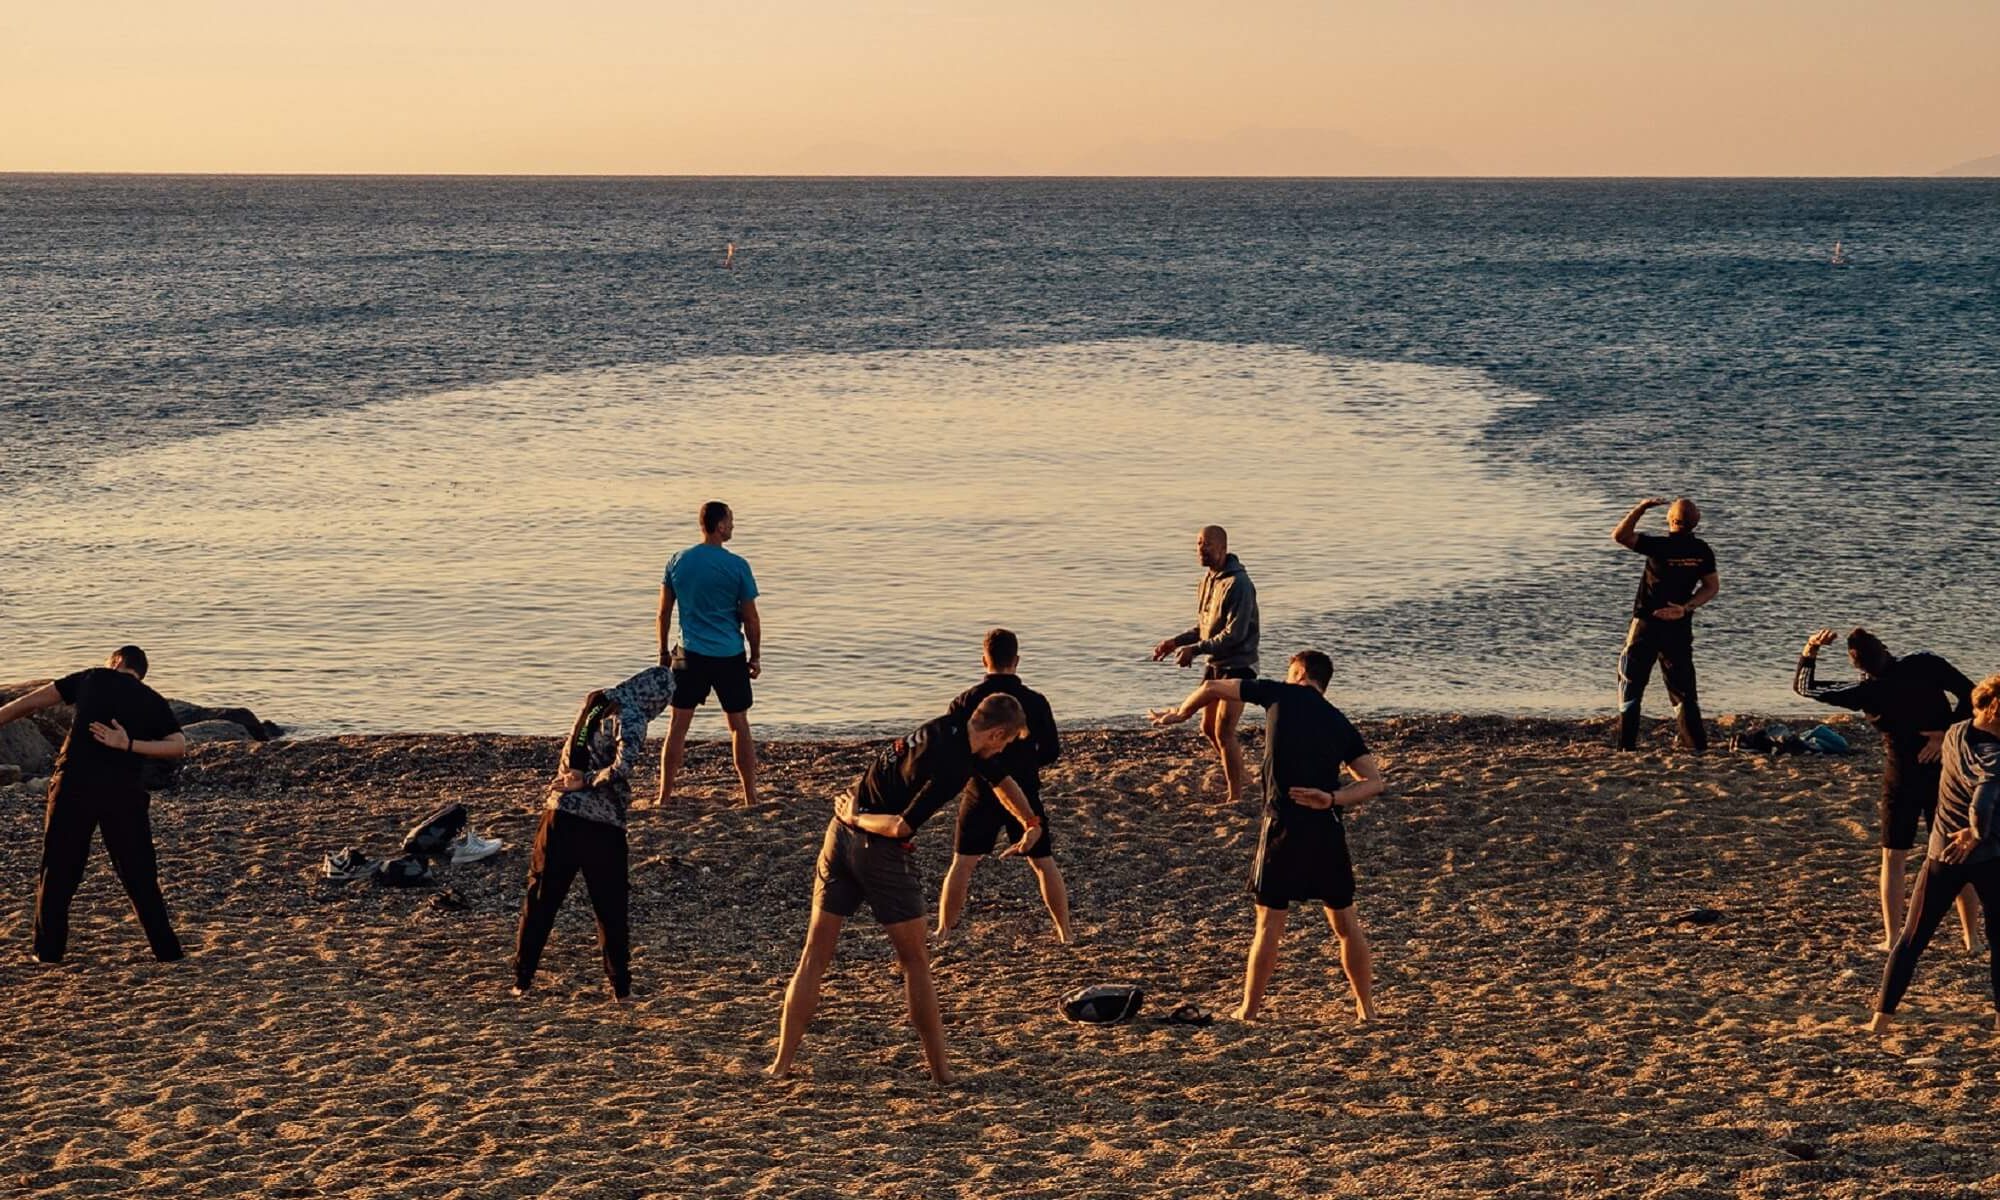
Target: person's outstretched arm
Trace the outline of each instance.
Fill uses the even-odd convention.
[[[1819,649],[1831,643],[1837,636],[1831,628],[1824,628],[1811,635],[1803,648],[1795,670],[1793,691],[1800,696],[1817,702],[1854,710],[1862,710],[1871,690],[1867,682],[1823,681],[1816,679],[1816,662]]]
[[[186,750],[186,738],[179,729],[161,739],[136,739],[115,719],[110,722],[93,722],[88,729],[95,740],[111,749],[127,751],[146,758],[173,759],[182,757]]]
[[[1668,503],[1664,498],[1653,497],[1642,500],[1621,519],[1611,534],[1613,540],[1630,549],[1638,549],[1637,526],[1644,514],[1651,509]]]
[[[0,707],[0,726],[37,711],[53,707],[63,702],[55,683],[51,682],[33,690]]]

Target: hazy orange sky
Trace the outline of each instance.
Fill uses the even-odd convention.
[[[477,0],[168,0],[56,3],[17,0],[0,10],[0,171],[69,171],[729,174],[1180,174],[1817,175],[1926,174],[2000,150],[2000,0],[1239,0],[1014,0],[1004,3],[867,0]]]

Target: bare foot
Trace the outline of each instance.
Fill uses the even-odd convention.
[[[629,1008],[632,1003],[630,994],[621,995],[614,992],[610,996],[611,1003],[618,1006]]]
[[[1894,939],[1887,939],[1876,944],[1872,947],[1875,951],[1882,952],[1892,952],[1895,947],[1895,943]]]
[[[1232,1019],[1241,1022],[1249,1023],[1257,1020],[1257,1012],[1245,1006],[1240,1005],[1231,1015]]]
[[[790,1067],[775,1061],[763,1069],[762,1073],[770,1080],[784,1080],[790,1077]]]
[[[1362,1025],[1372,1023],[1378,1019],[1379,1013],[1372,1002],[1357,1004],[1356,1017],[1356,1025]]]
[[[510,995],[515,999],[525,998],[529,992],[529,987],[524,985],[516,984],[510,988]]]
[[[1892,1014],[1878,1011],[1874,1013],[1866,1031],[1872,1034],[1881,1035],[1885,1034],[1890,1030],[1893,1020]]]
[[[948,1068],[932,1071],[932,1080],[935,1085],[941,1087],[949,1086],[956,1080],[953,1074]]]

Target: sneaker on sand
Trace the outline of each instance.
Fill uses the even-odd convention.
[[[463,836],[453,842],[450,847],[450,861],[454,866],[479,861],[497,854],[505,846],[501,839],[481,837],[475,829],[468,827]]]
[[[374,869],[375,863],[367,858],[357,848],[349,847],[336,854],[329,854],[323,857],[322,872],[327,879],[337,881],[349,881],[367,876]]]

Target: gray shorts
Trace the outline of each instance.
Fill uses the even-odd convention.
[[[926,907],[912,842],[867,834],[836,821],[830,821],[815,871],[814,907],[845,918],[852,918],[865,900],[879,923],[886,926],[926,917]]]

